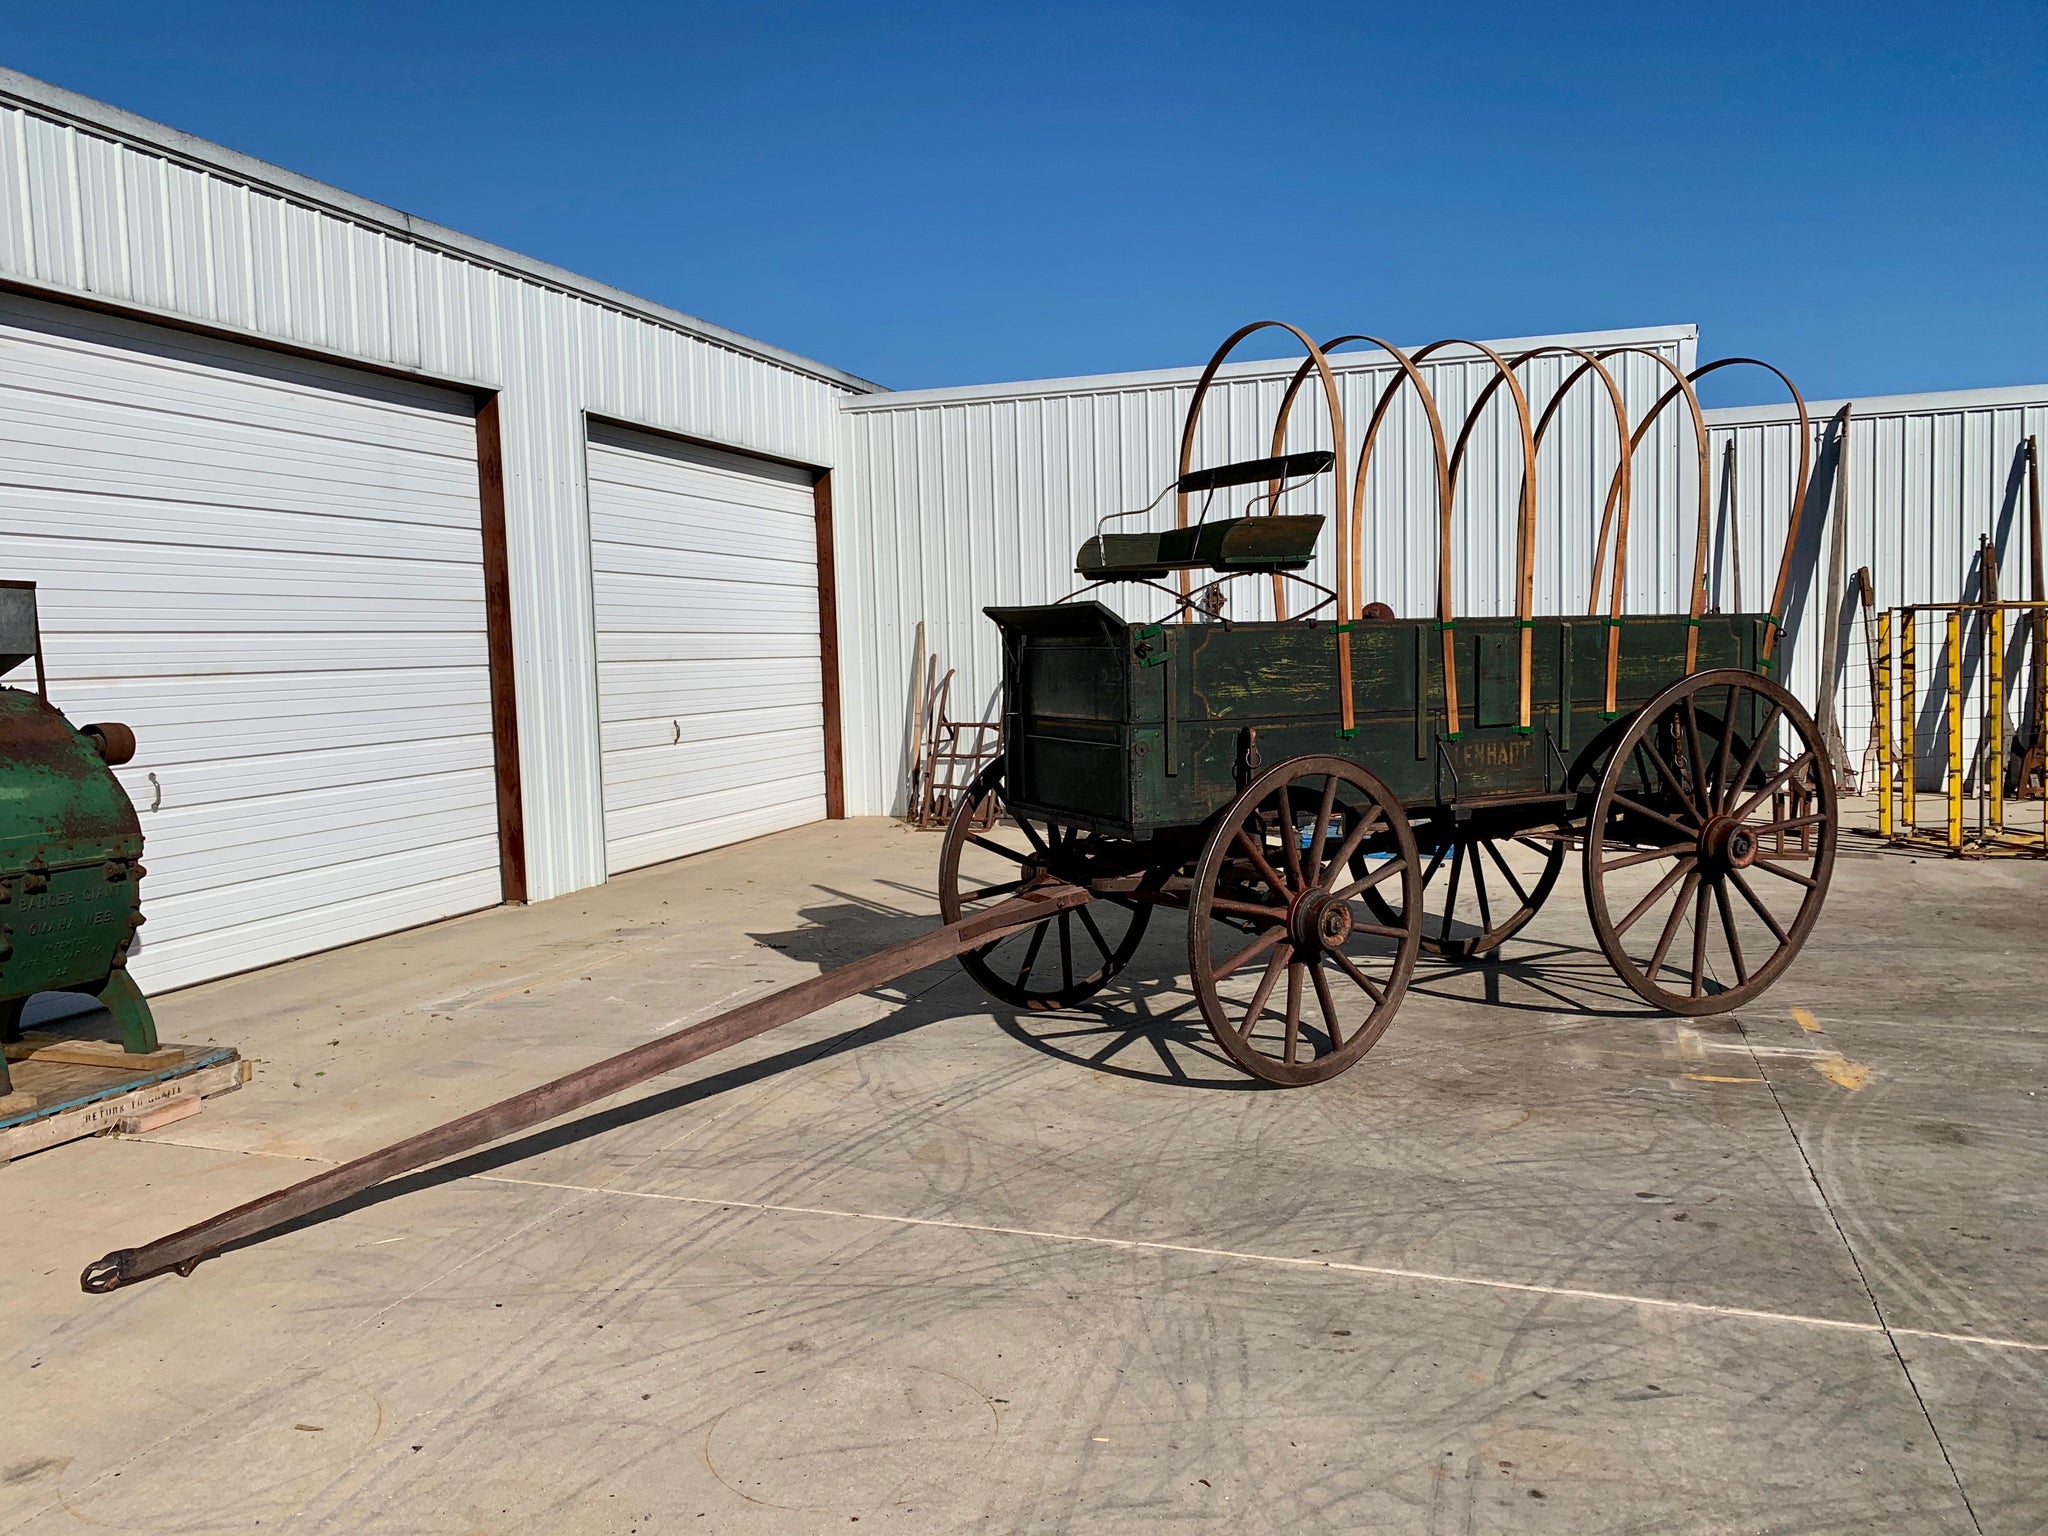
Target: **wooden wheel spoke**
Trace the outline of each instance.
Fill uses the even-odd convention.
[[[1448,892],[1440,927],[1440,939],[1448,939],[1456,907],[1459,884],[1465,857],[1465,843],[1458,842],[1452,860],[1452,867],[1448,885]]]
[[[1707,808],[1711,805],[1705,776],[1706,764],[1702,748],[1695,696],[1688,693],[1683,702],[1683,709],[1694,811],[1704,820]]]
[[[1327,831],[1334,809],[1339,779],[1333,774],[1327,778],[1310,841],[1310,855],[1304,873],[1304,884],[1310,886],[1316,885],[1323,866],[1323,857],[1326,849]]]
[[[1377,1004],[1385,1002],[1385,991],[1350,956],[1340,950],[1333,950],[1328,952],[1332,958],[1354,983],[1367,993]]]
[[[1352,930],[1353,934],[1360,934],[1398,939],[1405,939],[1408,935],[1408,930],[1400,927],[1362,923],[1355,923]]]
[[[1660,822],[1691,838],[1696,838],[1698,830],[1697,826],[1690,826],[1666,814],[1656,811],[1625,795],[1616,793],[1611,796],[1613,804],[1622,808],[1635,815]]]
[[[1660,859],[1697,853],[1697,842],[1687,842],[1639,852],[1619,859],[1601,862],[1602,872],[1612,872]]]
[[[1302,997],[1302,971],[1306,968],[1301,961],[1291,959],[1288,966],[1286,1003],[1282,1061],[1290,1066],[1294,1063],[1299,1040]]]
[[[1815,754],[1810,750],[1802,752],[1783,768],[1769,781],[1746,800],[1738,811],[1731,813],[1736,822],[1746,821],[1749,814],[1757,804],[1768,798],[1803,768],[1815,761]]]
[[[1744,879],[1740,871],[1731,871],[1731,878],[1737,889],[1771,932],[1781,946],[1788,942],[1788,934],[1780,922]]]
[[[1749,777],[1756,769],[1773,736],[1778,722],[1783,716],[1782,706],[1774,701],[1771,710],[1758,730],[1738,771],[1728,785],[1718,809],[1725,810],[1747,783]]]
[[[1048,854],[1050,850],[1046,841],[1025,817],[1012,816],[1013,823],[1019,827],[1040,855]],[[1057,828],[1051,828],[1052,834],[1057,839]]]
[[[1484,864],[1477,852],[1480,844],[1473,843],[1474,852],[1471,859],[1474,888],[1480,913],[1482,934],[1491,933],[1493,926],[1490,911],[1490,905],[1484,877]]]
[[[1494,841],[1488,840],[1481,845],[1486,853],[1492,860],[1515,893],[1521,905],[1525,907],[1530,904],[1530,896],[1519,880]]]
[[[1747,984],[1749,976],[1735,922],[1732,907],[1727,894],[1727,881],[1717,881],[1714,885],[1715,896],[1723,930],[1739,985]]]
[[[1748,828],[1757,834],[1766,836],[1776,833],[1790,832],[1808,827],[1826,824],[1830,818],[1824,813],[1815,813],[1797,817],[1744,823]]]
[[[1373,888],[1394,875],[1401,873],[1406,867],[1405,860],[1389,859],[1370,873],[1332,892],[1337,899],[1348,900]]]
[[[1291,955],[1291,946],[1283,945],[1276,948],[1255,991],[1238,1032],[1241,1039],[1248,1042],[1259,1019],[1263,1013],[1281,974],[1287,968]]]
[[[1335,1000],[1332,994],[1325,966],[1311,965],[1310,974],[1324,1022],[1332,1053],[1343,1047],[1343,1036]]]
[[[1433,852],[1431,858],[1423,872],[1420,883],[1426,888],[1442,864],[1450,848],[1450,844],[1441,844]]]
[[[1760,858],[1747,867],[1752,869],[1764,871],[1810,890],[1818,888],[1817,879],[1784,867],[1780,863]]]
[[[1282,927],[1276,926],[1260,936],[1215,967],[1213,973],[1215,979],[1219,981],[1227,978],[1244,965],[1264,954],[1284,939],[1286,930]]]
[[[1291,895],[1292,890],[1274,869],[1259,848],[1241,826],[1235,833],[1235,840],[1244,850],[1251,864],[1274,893],[1284,898]]]
[[[1341,871],[1346,869],[1365,839],[1374,828],[1382,824],[1381,810],[1375,805],[1356,822],[1326,866],[1329,881],[1333,883]]]
[[[1696,860],[1686,858],[1676,866],[1613,927],[1617,939],[1624,935],[1668,890],[1695,867]]]
[[[1690,977],[1690,997],[1703,996],[1705,973],[1706,945],[1708,928],[1707,919],[1709,900],[1708,883],[1702,882],[1697,891],[1693,927],[1693,944]]]
[[[1084,906],[1074,909],[1082,925],[1086,930],[1105,962],[1113,962],[1113,952],[1088,908]]]
[[[1030,863],[1029,857],[1020,851],[996,842],[981,833],[973,833],[966,838],[967,842],[1020,865]]]
[[[1725,777],[1735,733],[1735,719],[1739,696],[1738,685],[1730,683],[1726,691],[1726,700],[1719,738],[1704,800],[1717,813],[1724,804]]]
[[[1654,981],[1661,969],[1696,889],[1700,883],[1699,874],[1688,871],[1678,898],[1673,906],[1645,972]]]
[[[1288,908],[1217,896],[1211,899],[1212,910],[1243,916],[1256,918],[1275,923],[1284,923],[1288,916]]]
[[[1696,820],[1704,819],[1684,779],[1679,775],[1656,745],[1646,736],[1640,745],[1655,765],[1658,774]]]
[[[1282,849],[1288,873],[1293,883],[1290,890],[1301,890],[1304,884],[1299,831],[1295,825],[1288,785],[1284,781],[1277,789]]]
[[[1024,987],[1040,952],[1046,932],[1046,925],[1041,923],[1033,929],[1030,941],[1026,949],[1016,984],[1020,989]]]
[[[1070,911],[1064,910],[1058,914],[1057,924],[1062,981],[1064,989],[1070,990],[1074,987]]]

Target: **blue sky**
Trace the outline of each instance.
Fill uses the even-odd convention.
[[[1680,5],[905,5],[143,4],[72,2],[10,8],[0,62],[320,179],[902,388],[1197,362],[1237,322],[1271,314],[1324,334],[1363,329],[1406,342],[1697,321],[1704,357],[1750,352],[1780,363],[1815,397],[2048,382],[2048,4]],[[1757,388],[1737,369],[1722,404]]]

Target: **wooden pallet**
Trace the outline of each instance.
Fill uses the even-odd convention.
[[[0,1164],[71,1140],[114,1132],[135,1134],[174,1122],[198,1111],[202,1099],[239,1087],[250,1076],[250,1066],[230,1047],[165,1045],[146,1055],[129,1055],[117,1043],[29,1032],[4,1048],[14,1091],[0,1099]]]

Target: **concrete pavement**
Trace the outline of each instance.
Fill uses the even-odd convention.
[[[581,897],[461,919],[161,999],[165,1038],[232,1042],[259,1063],[251,1086],[146,1139],[86,1141],[0,1169],[0,1531],[715,1532],[903,1531],[2034,1532],[2048,1525],[2048,1194],[2048,1042],[2039,1005],[2048,866],[1879,856],[1851,843],[1814,942],[1761,1008],[1687,1022],[1645,1013],[1592,949],[1573,875],[1498,966],[1423,966],[1395,1028],[1360,1066],[1328,1086],[1285,1093],[1250,1085],[1205,1046],[1172,914],[1157,922],[1126,985],[1087,1010],[1024,1016],[992,1004],[951,964],[842,1005],[576,1119],[415,1178],[343,1215],[106,1298],[76,1290],[82,1264],[930,924],[936,837],[863,821],[811,828],[624,877]]]

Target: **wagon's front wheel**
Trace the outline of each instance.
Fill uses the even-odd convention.
[[[1190,970],[1197,998],[1211,1034],[1233,1063],[1252,1076],[1287,1087],[1324,1081],[1356,1063],[1390,1025],[1408,984],[1422,941],[1421,883],[1415,840],[1401,805],[1378,779],[1345,759],[1317,756],[1284,762],[1253,779],[1222,814],[1206,842],[1189,895]],[[1394,917],[1387,922],[1366,903],[1368,894],[1379,894]]]
[[[1033,879],[1045,874],[1083,887],[1122,873],[1129,862],[1125,846],[1083,830],[1025,816],[1009,808],[1003,797],[1003,770],[1000,758],[984,769],[958,803],[941,852],[938,887],[943,921],[951,923],[997,905]],[[1014,1007],[1041,1011],[1071,1006],[1099,992],[1126,966],[1141,941],[1152,909],[1149,901],[1136,894],[1107,896],[961,955],[961,964],[985,991]]]
[[[1699,1015],[1728,1011],[1757,997],[1791,963],[1816,922],[1830,879],[1837,838],[1837,793],[1816,725],[1792,695],[1778,684],[1743,670],[1719,670],[1688,677],[1650,701],[1628,726],[1606,764],[1586,827],[1584,872],[1588,911],[1599,943],[1620,978],[1643,999],[1671,1013]]]

